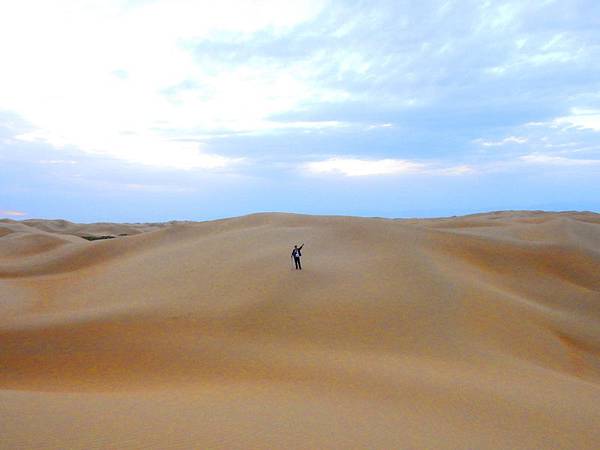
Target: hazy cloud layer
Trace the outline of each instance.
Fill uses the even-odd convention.
[[[16,171],[3,177],[7,193],[17,185],[16,170],[32,164],[31,174],[59,173],[62,180],[88,180],[90,193],[103,189],[97,178],[138,193],[182,193],[239,188],[257,209],[270,209],[269,200],[253,188],[275,184],[296,199],[295,180],[305,177],[312,189],[338,189],[318,183],[361,182],[374,196],[381,194],[372,179],[380,177],[400,183],[418,178],[429,183],[461,183],[447,176],[464,177],[464,183],[488,183],[491,192],[499,174],[526,175],[537,169],[572,177],[574,168],[591,177],[599,173],[600,147],[600,4],[594,1],[342,1],[304,0],[286,3],[273,0],[205,2],[176,0],[134,1],[23,1],[0,5],[0,53],[3,59],[0,74],[0,163],[4,172]],[[119,180],[103,169],[108,165],[126,174]],[[348,203],[351,210],[352,198],[341,196],[332,204]],[[9,209],[28,209],[16,202]],[[573,192],[583,188],[574,180]]]

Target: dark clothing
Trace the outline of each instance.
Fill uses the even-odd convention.
[[[299,248],[297,247],[294,248],[291,255],[294,260],[296,270],[302,270],[300,258],[301,258],[301,250],[303,246],[302,244]]]

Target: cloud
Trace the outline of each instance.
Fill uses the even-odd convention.
[[[151,193],[185,193],[194,192],[195,189],[188,187],[168,185],[143,184],[139,183],[126,183],[121,185],[117,183],[110,183],[110,189],[123,189],[131,191]]]
[[[74,160],[39,160],[38,162],[39,164],[48,165],[63,165],[61,164],[69,165],[73,165],[78,163],[78,161]]]
[[[563,126],[596,131],[600,131],[600,110],[594,109],[589,109],[573,108],[570,115],[557,118],[552,122],[555,126],[559,127]]]
[[[194,142],[182,142],[163,139],[153,135],[141,135],[133,134],[125,135],[105,134],[101,136],[93,134],[87,135],[78,133],[76,143],[78,149],[91,153],[110,156],[130,162],[166,168],[185,169],[223,169],[242,162],[244,158],[230,158],[214,154],[199,151],[199,144]],[[16,139],[27,142],[46,142],[58,148],[74,145],[68,137],[37,131],[17,135]],[[76,161],[62,160],[41,160],[42,164],[72,163]]]
[[[198,144],[182,144],[178,139],[200,134],[254,132],[290,128],[322,128],[338,126],[338,121],[296,121],[284,124],[270,120],[270,116],[293,108],[306,98],[335,98],[337,90],[317,88],[310,80],[310,68],[301,63],[286,67],[270,64],[225,64],[218,58],[199,62],[192,44],[226,36],[242,47],[255,33],[264,32],[276,37],[317,16],[325,4],[320,0],[308,0],[286,3],[269,0],[258,2],[240,2],[229,0],[208,5],[186,0],[148,2],[129,6],[118,1],[96,3],[65,1],[49,4],[25,1],[2,6],[0,33],[0,52],[3,56],[3,69],[0,73],[0,109],[12,111],[32,125],[32,131],[19,135],[19,140],[44,141],[57,148],[68,147],[138,163],[177,168],[218,169],[235,165],[240,158],[214,154]],[[174,86],[189,87],[185,89],[169,89]]]
[[[490,147],[501,146],[512,143],[519,144],[524,144],[528,142],[528,138],[519,136],[510,136],[499,141],[488,141],[481,139],[476,139],[474,142],[479,144],[485,147]]]
[[[381,129],[392,128],[393,126],[393,124],[389,123],[384,123],[380,124],[377,124],[369,125],[365,128],[368,130]]]
[[[316,130],[336,128],[343,128],[351,126],[349,123],[338,121],[291,121],[289,122],[273,122],[269,123],[269,128],[274,129],[293,129],[312,130]]]
[[[396,159],[383,159],[375,160],[371,159],[351,158],[334,157],[328,159],[306,163],[303,167],[313,174],[339,174],[350,177],[379,176],[393,175],[412,174],[447,175],[464,175],[476,172],[473,167],[466,165],[461,165],[444,167],[439,164],[417,162],[415,161]]]
[[[4,216],[19,217],[26,216],[27,214],[26,212],[13,210],[0,210],[0,216]]]
[[[528,70],[555,65],[560,65],[569,63],[574,64],[578,60],[585,57],[586,53],[582,44],[574,34],[566,32],[560,32],[547,37],[545,33],[538,36],[532,36],[525,38],[519,38],[514,41],[514,52],[510,56],[503,64],[490,67],[485,69],[485,72],[497,76],[503,76],[513,72],[525,72]]]
[[[305,165],[306,169],[313,173],[319,174],[336,173],[351,177],[358,176],[385,175],[389,175],[416,172],[425,167],[423,164],[413,162],[404,160],[392,159],[370,160],[347,158],[339,158],[335,157],[320,161],[310,162]]]
[[[579,159],[539,153],[532,153],[534,154],[522,155],[519,159],[527,163],[536,164],[558,166],[600,166],[600,159]]]
[[[14,112],[32,125],[31,131],[17,133],[20,139],[117,158],[130,162],[177,169],[236,170],[261,136],[270,148],[277,148],[279,160],[297,158],[295,138],[302,134],[324,138],[309,142],[316,154],[337,154],[340,159],[350,161],[365,148],[373,148],[383,163],[364,170],[380,173],[406,173],[413,158],[449,160],[447,171],[459,172],[476,136],[509,136],[500,140],[476,139],[482,147],[521,146],[532,152],[536,136],[524,133],[517,125],[528,122],[551,123],[558,128],[599,131],[599,111],[571,109],[584,101],[593,107],[598,101],[596,81],[600,58],[594,20],[598,7],[590,1],[584,10],[569,2],[475,1],[464,4],[446,1],[402,2],[383,0],[374,3],[315,0],[246,2],[231,0],[210,3],[182,0],[81,2],[64,0],[49,3],[24,0],[3,5],[0,12],[0,52],[3,56],[3,69],[0,73],[0,109]]]
[[[472,174],[477,172],[476,168],[470,165],[463,164],[463,165],[452,166],[430,170],[429,173],[443,175],[457,176],[464,175]]]

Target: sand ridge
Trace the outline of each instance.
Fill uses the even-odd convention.
[[[215,221],[160,224],[74,224],[64,221],[0,221],[0,412],[6,419],[0,427],[0,447],[78,448],[468,448],[595,448],[600,436],[600,304],[600,216],[592,213],[499,212],[444,219],[404,220],[268,213]],[[305,242],[303,272],[291,269],[291,244]],[[78,237],[87,234],[128,234],[114,239],[89,242]]]

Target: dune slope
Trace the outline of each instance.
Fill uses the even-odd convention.
[[[200,223],[78,225],[63,221],[0,221],[0,448],[337,448],[520,449],[543,448],[597,448],[600,441],[600,263],[600,216],[590,213],[503,212],[435,220],[398,220],[267,214]],[[305,242],[302,272],[291,269],[291,244]],[[78,235],[127,234],[113,239],[88,242]]]

